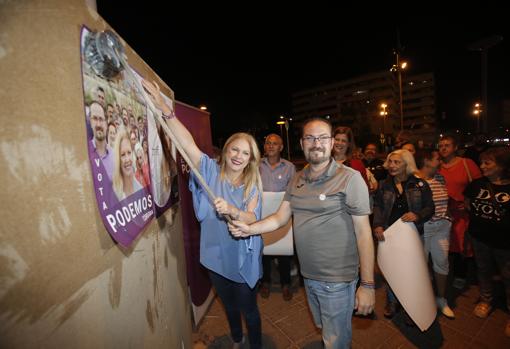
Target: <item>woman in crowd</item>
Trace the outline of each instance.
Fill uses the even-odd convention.
[[[161,110],[169,127],[193,164],[204,178],[208,185],[218,198],[212,203],[193,175],[190,179],[190,186],[193,196],[195,212],[201,224],[200,261],[208,269],[212,283],[225,307],[232,337],[234,348],[239,348],[243,339],[241,313],[245,316],[250,348],[261,348],[261,321],[256,299],[256,285],[261,276],[261,263],[262,241],[260,236],[237,239],[229,233],[224,215],[234,220],[240,220],[249,224],[261,218],[261,200],[262,186],[258,167],[260,158],[258,147],[253,137],[245,133],[236,133],[227,140],[223,148],[219,162],[204,154],[196,145],[191,134],[176,117],[171,106],[164,101],[157,85],[143,81],[144,86],[157,108]]]
[[[361,160],[353,158],[353,152],[356,147],[352,130],[348,127],[339,126],[334,129],[333,134],[334,141],[333,154],[334,159],[339,163],[343,164],[352,168],[360,172],[367,185],[369,184],[366,169]],[[371,190],[375,190],[375,188],[368,188]]]
[[[413,222],[421,236],[424,231],[424,223],[430,219],[434,213],[434,204],[432,194],[428,184],[423,180],[414,175],[417,171],[415,162],[411,153],[406,150],[399,149],[390,153],[387,157],[384,167],[388,170],[388,175],[386,179],[381,181],[374,198],[374,208],[373,229],[375,237],[379,241],[384,241],[384,231],[396,221],[400,219],[405,222]],[[398,301],[389,286],[387,284],[387,302],[384,312],[385,317],[390,318],[395,315],[398,305]]]
[[[480,154],[481,168],[483,177],[475,180],[468,185],[464,193],[466,207],[469,211],[470,221],[468,232],[471,238],[476,262],[478,267],[477,271],[480,290],[480,302],[475,306],[474,313],[477,317],[486,318],[491,311],[494,291],[492,275],[494,262],[498,267],[506,292],[506,305],[510,308],[510,240],[509,236],[510,228],[510,147],[497,147],[489,149]],[[510,318],[506,322],[505,334],[510,337]]]
[[[135,175],[136,178],[143,187],[147,187],[150,183],[150,179],[149,166],[143,147],[140,143],[135,143],[135,149],[136,161],[137,167]]]
[[[422,179],[426,180],[432,192],[435,209],[435,212],[431,219],[425,222],[423,238],[425,254],[428,260],[429,253],[431,256],[437,293],[436,303],[442,314],[449,318],[455,318],[454,313],[448,305],[446,298],[447,280],[449,269],[449,263],[448,258],[451,222],[451,218],[448,213],[448,195],[445,183],[444,177],[437,172],[440,165],[439,156],[436,151],[424,150],[417,152],[415,160],[419,168],[418,174]]]

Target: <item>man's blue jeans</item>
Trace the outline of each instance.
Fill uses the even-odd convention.
[[[356,285],[358,279],[348,282],[327,282],[304,278],[305,288],[310,309],[316,326],[322,329],[322,335],[324,344],[326,349],[350,348],[352,337],[352,316],[354,308]]]

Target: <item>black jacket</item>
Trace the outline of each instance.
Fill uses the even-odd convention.
[[[405,183],[405,190],[409,211],[414,213],[418,216],[418,220],[414,222],[420,234],[423,234],[423,224],[432,217],[435,211],[435,206],[433,200],[431,189],[426,181],[411,175]],[[380,226],[387,230],[389,224],[389,220],[396,196],[395,188],[392,175],[388,177],[380,182],[374,198],[374,208],[373,227],[375,228]]]

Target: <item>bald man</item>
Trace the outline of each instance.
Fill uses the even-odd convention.
[[[288,184],[296,172],[295,167],[291,162],[281,158],[281,153],[283,149],[283,142],[280,136],[276,134],[271,134],[266,137],[264,146],[265,156],[261,161],[260,166],[260,171],[264,192],[285,192]],[[283,299],[289,302],[292,298],[292,292],[290,286],[291,279],[290,272],[290,268],[291,256],[277,256]],[[262,283],[260,289],[260,293],[263,298],[269,297],[271,280],[271,264],[274,256],[263,256],[263,272]]]

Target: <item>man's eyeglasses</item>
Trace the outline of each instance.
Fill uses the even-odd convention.
[[[333,137],[329,136],[322,135],[322,136],[317,137],[311,136],[307,136],[302,138],[304,142],[310,144],[314,144],[317,140],[322,144],[327,144],[330,140]]]

